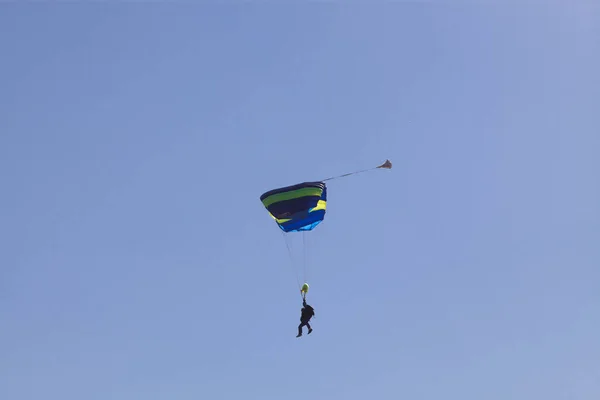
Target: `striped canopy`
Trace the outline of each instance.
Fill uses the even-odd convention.
[[[326,184],[323,182],[307,182],[299,184],[271,190],[261,195],[260,199],[270,214],[275,220],[280,228],[285,232],[290,232],[309,231],[315,228],[324,219],[326,210],[327,192]]]

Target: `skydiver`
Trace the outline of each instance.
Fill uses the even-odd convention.
[[[304,297],[303,302],[303,307],[301,310],[301,315],[300,320],[301,322],[298,327],[298,335],[295,337],[301,337],[302,335],[302,330],[303,326],[307,326],[308,328],[308,334],[312,333],[312,329],[309,323],[310,319],[315,315],[314,309],[309,304],[308,306]]]

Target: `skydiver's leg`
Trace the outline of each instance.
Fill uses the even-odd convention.
[[[312,329],[309,323],[307,321],[306,325],[308,328],[308,333],[309,335],[312,331]]]
[[[298,337],[302,335],[302,327],[307,326],[309,326],[309,331],[310,329],[310,327],[307,320],[305,320],[301,319],[301,322],[299,326],[298,327]]]
[[[303,322],[301,322],[298,327],[298,333],[297,337],[303,336],[302,335],[302,327],[306,324]]]

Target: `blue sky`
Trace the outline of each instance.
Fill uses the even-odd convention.
[[[600,75],[600,8],[592,2],[520,4],[429,1],[363,5],[247,3],[243,4],[145,3],[109,4],[3,4],[0,16],[0,222],[0,399],[15,400],[359,399],[588,400],[600,398],[600,160]],[[310,303],[317,309],[313,335],[295,338],[301,302],[282,235],[259,201],[260,193],[273,188],[374,166],[390,158],[395,168],[330,182],[327,220],[307,236]]]

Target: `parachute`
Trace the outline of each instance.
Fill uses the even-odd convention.
[[[325,216],[327,196],[327,189],[324,182],[307,182],[295,185],[272,190],[263,194],[260,199],[280,228],[287,233],[313,230],[323,220]]]
[[[304,249],[303,271],[304,279],[307,280],[307,271],[306,254],[307,248],[304,233],[315,229],[325,218],[327,199],[327,188],[325,182],[306,182],[294,185],[271,190],[261,195],[260,199],[266,209],[284,234],[296,232],[302,232],[303,245]],[[296,261],[292,251],[293,245],[292,238],[286,235],[284,237],[292,263]],[[304,299],[308,291],[308,285],[305,281],[300,290]],[[300,287],[300,281],[297,275],[297,282]]]
[[[264,193],[259,198],[284,235],[289,254],[294,265],[294,259],[290,234],[302,233],[304,251],[303,264],[304,284],[300,285],[300,278],[296,277],[301,295],[305,298],[309,288],[307,274],[307,258],[306,233],[314,230],[325,218],[327,202],[327,187],[325,182],[336,179],[376,169],[392,169],[391,161],[387,160],[382,164],[376,167],[344,174],[317,181],[310,181],[284,187],[273,189]]]

